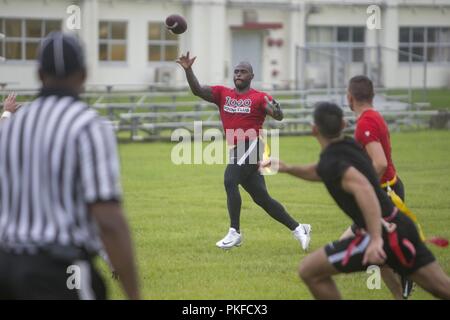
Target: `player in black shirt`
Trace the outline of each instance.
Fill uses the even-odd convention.
[[[334,274],[364,271],[370,265],[380,265],[387,264],[400,274],[408,276],[424,289],[439,298],[450,299],[450,279],[444,272],[432,254],[421,240],[413,221],[395,207],[380,186],[370,158],[354,140],[343,136],[342,131],[345,126],[342,110],[333,103],[322,102],[317,105],[314,114],[313,132],[322,147],[319,163],[305,166],[290,166],[279,160],[271,160],[273,165],[278,165],[280,171],[311,181],[322,181],[337,204],[353,221],[358,226],[356,236],[333,242],[307,256],[302,262],[299,269],[299,275],[308,286],[313,296],[318,299],[340,299],[340,294],[332,278]],[[270,161],[261,162],[261,167],[267,166]]]

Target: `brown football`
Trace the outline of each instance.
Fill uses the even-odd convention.
[[[180,34],[184,33],[187,29],[187,23],[185,19],[181,16],[176,14],[171,14],[173,15],[168,16],[165,21],[165,24],[168,30],[169,30],[175,34]]]

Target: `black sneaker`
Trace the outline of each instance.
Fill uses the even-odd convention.
[[[415,285],[413,281],[404,276],[401,276],[402,291],[403,299],[407,299],[411,296],[413,289]]]

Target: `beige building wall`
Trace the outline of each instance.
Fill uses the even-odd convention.
[[[347,1],[321,0],[317,1],[289,0],[267,1],[243,0],[194,0],[190,1],[172,0],[82,0],[74,2],[81,6],[82,27],[78,34],[85,43],[89,70],[88,86],[114,85],[123,88],[144,88],[155,82],[157,70],[170,70],[172,87],[185,87],[186,83],[182,69],[172,61],[164,62],[148,62],[147,28],[149,21],[164,21],[165,17],[173,13],[184,15],[188,22],[188,31],[179,38],[180,53],[189,51],[198,58],[193,68],[202,84],[231,84],[233,26],[244,25],[244,11],[251,10],[257,12],[257,22],[282,24],[282,28],[260,30],[263,38],[262,49],[261,83],[256,84],[263,88],[294,88],[299,81],[309,81],[320,76],[318,67],[315,74],[314,65],[308,75],[309,79],[305,79],[298,60],[298,48],[306,45],[306,25],[311,26],[365,26],[367,17],[366,9],[369,4],[378,3],[382,9],[382,29],[376,31],[366,30],[366,45],[390,48],[383,51],[381,67],[382,83],[388,87],[404,87],[410,85],[421,86],[424,81],[422,64],[414,64],[411,69],[408,64],[398,62],[398,30],[400,26],[450,26],[450,3],[443,1],[418,0],[410,1],[397,0],[379,1]],[[0,18],[18,18],[67,19],[66,9],[74,1],[58,0],[17,0],[13,1],[0,1]],[[127,60],[123,62],[103,62],[98,60],[98,24],[100,20],[127,21]],[[37,88],[36,65],[34,61],[7,61],[0,64],[0,83],[10,82],[10,88]],[[450,86],[450,63],[428,63],[426,82],[429,87]],[[282,40],[282,46],[269,46],[269,39]]]

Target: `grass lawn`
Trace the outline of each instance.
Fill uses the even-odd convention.
[[[412,102],[430,102],[430,109],[443,109],[450,110],[450,89],[427,89],[425,97],[422,90],[416,89],[412,91]],[[408,95],[408,91],[401,89],[397,89],[395,90],[388,90],[388,94],[393,95]]]
[[[223,181],[224,165],[173,165],[170,159],[173,144],[166,143],[135,144],[120,144],[125,207],[134,238],[143,298],[154,299],[312,299],[306,287],[298,278],[296,271],[300,260],[305,257],[298,244],[287,229],[272,219],[250,199],[246,193],[242,192],[243,203],[241,218],[241,227],[244,239],[243,245],[230,251],[223,251],[215,247],[215,243],[228,231],[228,219]],[[393,156],[400,175],[405,185],[407,202],[413,211],[417,213],[426,234],[450,237],[450,131],[422,131],[392,134]],[[340,235],[350,221],[336,206],[321,183],[309,183],[284,175],[265,177],[271,196],[281,202],[294,217],[313,226],[312,250],[319,248]],[[337,283],[345,299],[391,299],[390,294],[383,283],[380,290],[370,290],[365,286],[369,274],[361,273],[348,276],[337,276]],[[288,162],[307,163],[317,160],[319,148],[313,137],[283,137],[281,141],[280,156]],[[110,297],[114,299],[124,298],[117,283],[110,279],[106,266],[102,261],[98,261],[110,290]],[[446,272],[450,274],[450,250],[431,247]],[[412,299],[430,299],[430,295],[417,288]]]

